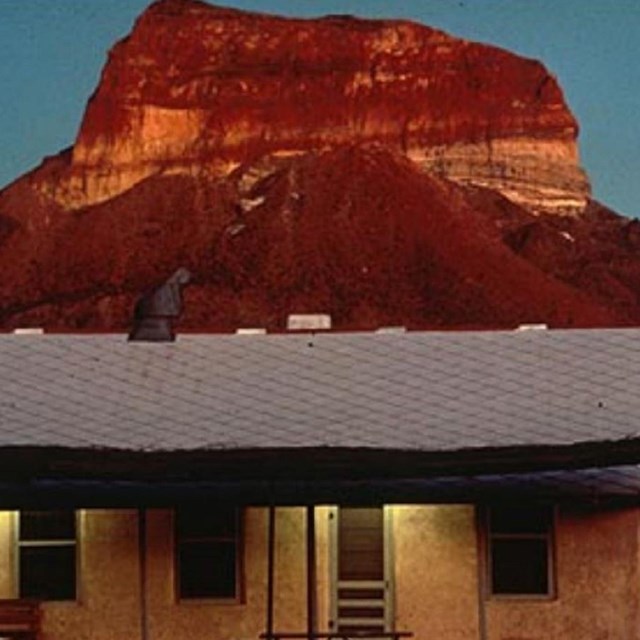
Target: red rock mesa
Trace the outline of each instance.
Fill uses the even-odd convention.
[[[637,223],[618,217],[590,200],[589,182],[579,164],[576,139],[578,128],[555,78],[539,63],[491,46],[472,43],[416,23],[331,16],[315,20],[288,19],[211,6],[194,0],[158,0],[143,13],[129,35],[112,49],[73,146],[0,192],[0,322],[5,328],[35,323],[54,329],[126,329],[135,297],[182,265],[192,269],[195,283],[187,289],[184,328],[229,330],[246,324],[281,328],[287,313],[321,311],[332,314],[338,328],[368,328],[390,323],[424,327],[509,326],[523,322],[546,322],[555,326],[630,324],[640,319]]]

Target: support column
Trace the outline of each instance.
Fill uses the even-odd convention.
[[[307,538],[306,542],[307,556],[307,632],[309,640],[313,640],[317,629],[317,609],[316,586],[316,574],[317,576],[316,561],[315,520],[315,507],[311,505],[306,507],[306,530]]]
[[[268,556],[267,579],[267,607],[266,628],[265,633],[267,640],[272,640],[274,629],[274,593],[275,571],[275,517],[276,513],[275,506],[271,504],[268,510]]]
[[[147,530],[146,509],[138,508],[138,546],[139,568],[139,579],[140,591],[139,595],[140,603],[140,634],[141,640],[148,640],[148,613],[147,590],[147,553],[146,536]]]
[[[486,545],[484,512],[482,507],[477,504],[474,505],[475,521],[477,568],[478,615],[478,626],[479,624],[478,636],[479,640],[488,640],[487,627],[486,604],[486,592],[485,579],[487,567],[486,562],[485,545]]]

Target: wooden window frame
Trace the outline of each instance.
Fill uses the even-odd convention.
[[[15,559],[14,567],[15,583],[15,593],[17,598],[25,598],[33,599],[33,596],[21,594],[21,577],[20,572],[22,549],[35,548],[51,548],[74,547],[74,594],[72,598],[55,598],[51,597],[37,598],[43,602],[68,603],[77,603],[79,599],[80,587],[79,532],[81,528],[80,512],[73,509],[25,509],[14,513],[14,521]],[[75,538],[41,539],[22,540],[21,535],[20,516],[21,512],[46,512],[49,511],[67,511],[73,513]]]
[[[190,506],[183,508],[177,508],[172,511],[172,520],[174,559],[174,587],[175,599],[177,603],[186,605],[202,603],[211,603],[235,605],[245,603],[244,554],[244,528],[245,510],[240,507],[235,507],[235,536],[213,536],[186,538],[180,538],[178,528],[178,513],[182,510],[189,510]],[[181,594],[180,548],[182,542],[194,542],[196,541],[207,541],[225,543],[233,541],[235,545],[235,594],[231,596],[185,596]]]
[[[549,523],[546,532],[512,533],[492,533],[492,512],[499,510],[508,510],[515,505],[494,505],[486,508],[484,518],[485,524],[484,528],[486,561],[485,571],[486,591],[488,598],[495,600],[529,600],[545,602],[557,599],[556,550],[556,541],[557,511],[556,507],[547,505],[532,505],[531,509],[549,509]],[[492,540],[546,540],[547,574],[547,593],[508,593],[494,592],[493,577],[493,561]]]

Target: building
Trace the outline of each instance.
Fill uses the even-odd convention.
[[[331,633],[393,638],[392,632],[411,632],[417,640],[640,640],[640,330],[607,330],[480,332],[300,333],[276,335],[185,335],[170,343],[135,343],[117,335],[1,335],[0,349],[0,597],[41,599],[45,640],[244,640]]]

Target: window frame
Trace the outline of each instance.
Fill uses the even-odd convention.
[[[234,506],[235,518],[235,537],[222,535],[208,536],[195,536],[191,538],[180,538],[178,528],[178,515],[180,511],[197,510],[208,507],[193,506],[177,507],[173,509],[171,518],[173,541],[174,598],[176,603],[183,605],[196,605],[200,603],[212,603],[230,605],[245,604],[244,549],[244,531],[245,509],[239,506]],[[204,541],[218,542],[223,544],[233,542],[235,547],[235,594],[231,596],[184,596],[181,592],[181,583],[180,550],[182,542],[201,542]]]
[[[545,532],[504,533],[493,533],[492,528],[492,512],[499,510],[507,511],[511,508],[523,509],[521,505],[490,505],[484,508],[485,564],[484,576],[486,588],[486,596],[493,600],[528,600],[546,602],[558,599],[556,544],[557,510],[556,505],[532,504],[531,509],[547,509],[549,513],[548,526]],[[494,591],[493,578],[493,547],[492,543],[495,539],[500,540],[546,540],[547,576],[547,593],[503,593]]]
[[[34,598],[43,603],[72,604],[80,603],[81,583],[80,550],[80,533],[82,525],[81,511],[76,509],[22,509],[14,512],[13,523],[14,572],[13,589],[16,598],[35,599],[31,596],[26,596],[21,593],[21,576],[20,572],[22,548],[49,548],[74,547],[74,594],[72,598]],[[75,538],[21,540],[21,533],[20,516],[21,512],[46,512],[48,511],[67,511],[73,513]]]

